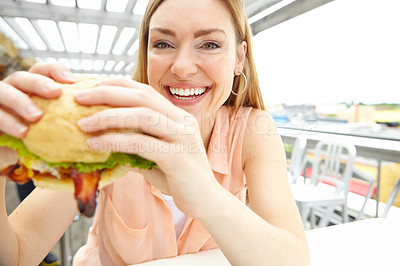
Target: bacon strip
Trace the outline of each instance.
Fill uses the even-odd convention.
[[[8,166],[8,167],[1,171],[0,172],[2,175],[6,176],[12,180],[13,181],[21,185],[26,183],[27,182],[32,178],[28,177],[28,169],[23,165],[21,165],[17,163],[18,164]]]
[[[80,173],[77,169],[71,168],[71,177],[73,180],[75,187],[75,197],[78,203],[78,207],[81,213],[88,217],[93,216],[96,208],[96,202],[97,190],[100,177],[100,170],[90,173]]]
[[[74,196],[77,201],[80,212],[86,216],[89,217],[93,216],[96,208],[96,200],[98,185],[100,177],[101,172],[100,170],[90,173],[81,173],[76,169],[72,168],[68,169],[60,168],[60,174],[65,178],[72,178],[74,183],[75,191]],[[19,184],[23,184],[27,182],[31,179],[28,175],[28,169],[24,165],[17,163],[18,164],[11,165],[4,169],[0,171],[0,175],[1,174],[7,177],[13,181]],[[33,170],[35,176],[39,172],[34,170]]]

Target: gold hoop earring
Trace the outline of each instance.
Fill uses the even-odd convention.
[[[247,88],[247,79],[246,75],[242,72],[239,73],[242,75],[243,75],[245,81],[245,85],[244,88],[240,94],[239,92],[239,94],[235,92],[232,90],[231,92],[236,96],[242,95],[246,90]]]

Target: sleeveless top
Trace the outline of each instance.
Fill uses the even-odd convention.
[[[143,176],[132,171],[125,176],[101,190],[98,197],[98,204],[92,227],[90,228],[87,243],[78,250],[73,261],[73,266],[86,265],[126,265],[191,253],[217,248],[217,245],[210,235],[200,222],[191,217],[187,218],[180,236],[176,238],[172,212],[166,204],[160,191],[145,180]],[[246,197],[246,187],[242,163],[242,145],[248,118],[252,107],[241,108],[235,113],[232,107],[222,106],[217,112],[207,152],[208,160],[215,177],[220,184],[245,203]]]
[[[182,231],[187,218],[187,217],[176,205],[174,200],[172,196],[161,193],[166,204],[169,208],[171,212],[173,219],[174,226],[175,230],[176,240],[179,237]]]

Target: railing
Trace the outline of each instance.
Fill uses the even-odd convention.
[[[278,126],[277,131],[281,136],[283,141],[286,143],[293,143],[296,138],[301,136],[307,138],[307,149],[314,148],[317,142],[321,140],[328,140],[338,142],[346,142],[355,145],[357,149],[357,156],[374,159],[377,161],[377,174],[376,181],[377,179],[376,200],[377,201],[376,208],[376,215],[378,218],[378,209],[380,197],[381,166],[383,161],[400,163],[400,136],[375,136],[364,134],[333,132],[311,129],[301,129],[282,126]]]

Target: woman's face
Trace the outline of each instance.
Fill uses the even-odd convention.
[[[214,113],[227,99],[231,92],[235,72],[240,73],[243,67],[246,47],[245,42],[238,46],[235,34],[235,30],[230,13],[222,1],[214,0],[167,0],[157,9],[150,21],[148,51],[148,72],[149,84],[176,105],[198,117],[202,113]]]

